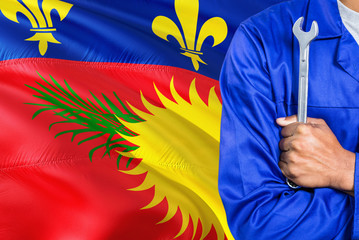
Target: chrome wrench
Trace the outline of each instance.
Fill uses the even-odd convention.
[[[302,29],[304,18],[300,17],[294,24],[292,30],[299,43],[300,50],[299,65],[299,77],[298,100],[298,111],[297,116],[298,122],[307,123],[307,111],[308,89],[308,83],[309,61],[309,46],[312,40],[318,36],[319,30],[317,22],[313,20],[310,31],[308,32],[303,31]],[[286,179],[288,186],[294,189],[300,188],[300,187],[288,179]]]
[[[313,20],[310,31],[308,32],[303,31],[302,28],[304,18],[300,17],[294,24],[292,29],[293,33],[296,37],[299,43],[300,48],[299,69],[299,78],[298,101],[298,122],[307,123],[307,110],[308,88],[308,83],[309,61],[309,46],[312,40],[318,36],[319,30],[317,22]]]

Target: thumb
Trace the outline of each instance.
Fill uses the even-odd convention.
[[[297,115],[294,115],[285,117],[278,118],[277,117],[276,122],[279,126],[284,127],[290,124],[297,122]]]

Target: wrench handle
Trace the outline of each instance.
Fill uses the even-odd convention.
[[[307,121],[307,114],[308,92],[308,82],[309,60],[309,45],[308,45],[304,47],[300,46],[300,52],[299,73],[299,78],[298,99],[298,122],[301,122],[306,123]]]
[[[300,48],[299,69],[299,75],[298,98],[298,113],[297,111],[298,122],[307,123],[307,113],[308,91],[308,81],[309,59],[309,45],[312,40],[317,37],[319,32],[318,23],[315,21],[312,22],[311,28],[309,32],[304,32],[302,28],[304,19],[304,17],[299,17],[301,18],[297,19],[292,28],[292,31],[299,43]],[[297,185],[290,180],[286,179],[287,184],[290,188],[295,189],[302,188]]]
[[[309,59],[309,44],[305,46],[300,46],[299,72],[299,77],[298,98],[298,112],[297,114],[298,122],[306,123],[307,121],[307,115],[308,83]],[[302,188],[290,180],[286,178],[287,185],[291,187],[290,188],[295,189]]]

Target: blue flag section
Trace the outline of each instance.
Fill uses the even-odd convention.
[[[55,58],[78,61],[131,63],[161,65],[178,67],[194,71],[217,80],[224,56],[235,30],[241,21],[267,7],[281,1],[280,0],[228,1],[211,0],[201,1],[192,1],[188,4],[178,4],[175,8],[175,1],[162,0],[158,1],[137,0],[129,1],[94,0],[80,1],[68,0],[64,1],[52,0],[34,1],[6,0],[0,2],[0,59],[5,60],[21,58]],[[42,45],[42,50],[38,49],[38,44]]]

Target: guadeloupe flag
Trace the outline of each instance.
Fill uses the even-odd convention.
[[[227,220],[217,189],[217,181],[221,101],[218,79],[222,62],[234,32],[242,20],[279,1],[275,0],[135,0],[125,1],[103,0],[0,0],[0,7],[0,239],[62,239],[66,240],[79,239],[233,239],[227,225]]]

